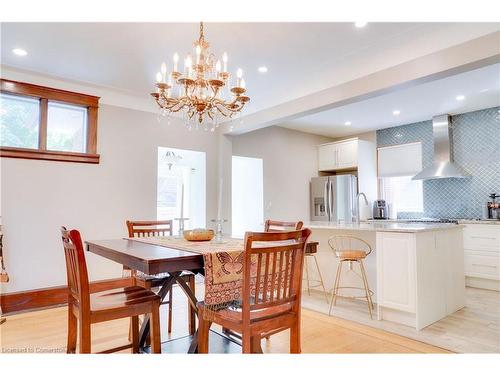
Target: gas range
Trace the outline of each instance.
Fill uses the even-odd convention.
[[[458,224],[458,220],[457,219],[439,218],[421,218],[417,219],[412,219],[404,220],[405,222],[412,223],[441,223]]]

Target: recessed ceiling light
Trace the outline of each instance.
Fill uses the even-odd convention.
[[[14,48],[12,51],[15,55],[20,56],[26,56],[28,54],[26,50],[19,48]]]
[[[458,95],[457,97],[456,95],[456,100],[459,101],[461,101],[465,99],[465,96],[463,95]]]
[[[367,24],[367,22],[360,21],[356,21],[358,22],[355,22],[355,27],[360,28],[362,28],[366,26]]]
[[[268,72],[268,68],[265,66],[260,66],[258,69],[259,72],[262,73],[266,73]]]
[[[396,116],[400,114],[400,110],[393,110],[392,114],[393,112],[393,116],[394,114]]]
[[[349,121],[347,121],[343,124],[345,124],[345,126],[351,126],[352,123]]]

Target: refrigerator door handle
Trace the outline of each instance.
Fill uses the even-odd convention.
[[[333,186],[333,182],[331,181],[329,182],[330,186],[330,219],[332,222],[334,218],[334,214],[335,196]]]
[[[325,183],[324,192],[325,207],[325,211],[327,215],[327,219],[329,222],[330,218],[330,209],[329,190],[329,183],[328,179]]]

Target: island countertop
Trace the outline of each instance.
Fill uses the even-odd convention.
[[[357,223],[335,222],[324,222],[319,221],[315,222],[308,222],[304,223],[304,227],[315,229],[351,230],[356,231],[394,232],[407,233],[416,233],[434,231],[440,231],[461,228],[464,226],[459,224],[439,223],[413,223],[391,222],[365,222]]]

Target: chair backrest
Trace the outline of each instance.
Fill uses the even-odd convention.
[[[81,237],[78,230],[68,230],[64,227],[61,227],[61,232],[66,262],[67,279],[69,299],[79,305],[81,310],[90,310],[90,293],[88,276],[86,262]]]
[[[272,220],[269,219],[265,221],[265,232],[272,232],[293,231],[302,229],[303,223],[302,221],[294,222],[288,222]]]
[[[364,251],[367,256],[372,252],[372,248],[370,244],[366,241],[360,238],[352,236],[346,235],[337,235],[329,238],[328,242],[330,246],[335,253],[336,256],[340,256],[341,253],[347,251]]]
[[[264,315],[283,310],[283,307],[297,312],[300,307],[301,288],[303,264],[306,242],[311,233],[310,228],[296,231],[264,233],[247,232],[245,236],[245,256],[243,272],[242,311],[244,323],[250,320],[250,311],[257,310],[263,310]]]
[[[144,237],[167,236],[171,236],[173,232],[172,220],[152,221],[135,221],[127,220],[126,223],[129,237]]]

